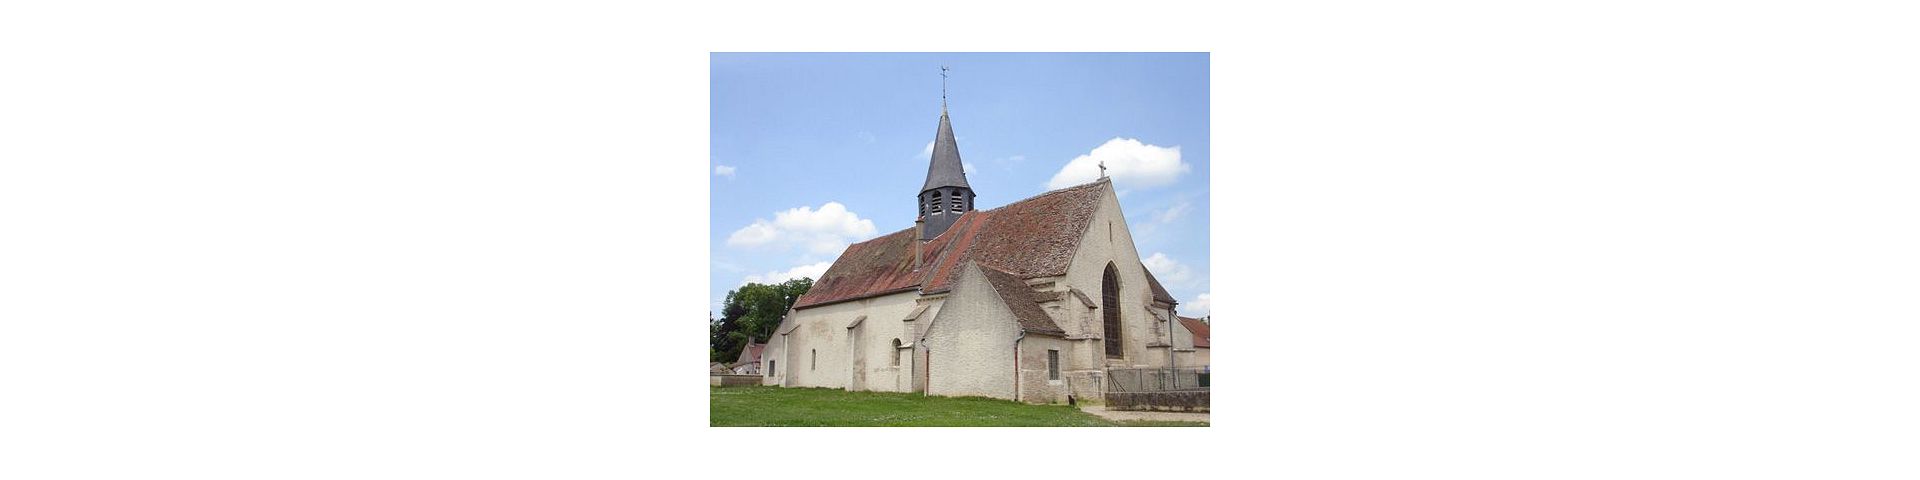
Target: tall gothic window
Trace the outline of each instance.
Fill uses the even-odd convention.
[[[1104,339],[1106,355],[1111,358],[1122,357],[1122,334],[1119,293],[1120,286],[1116,266],[1110,262],[1104,273],[1101,290],[1103,299],[1101,309],[1104,325]]]

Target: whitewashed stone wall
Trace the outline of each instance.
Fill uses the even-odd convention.
[[[901,319],[915,307],[916,292],[894,294],[816,307],[795,311],[790,318],[794,325],[793,332],[784,336],[776,334],[778,346],[769,345],[779,364],[776,374],[785,386],[838,388],[849,389],[859,382],[867,390],[900,391],[902,371],[910,371],[910,366],[895,368],[890,365],[892,339],[899,338],[904,344],[910,337],[902,337]],[[846,327],[861,315],[868,317],[852,331]]]
[[[1021,387],[1018,393],[1021,401],[1032,403],[1066,403],[1069,392],[1067,384],[1071,357],[1071,342],[1057,337],[1043,335],[1029,334],[1020,341],[1020,357],[1019,366]],[[1058,351],[1061,364],[1061,377],[1058,381],[1049,379],[1048,350]]]
[[[1173,326],[1174,338],[1174,344],[1176,351],[1177,367],[1193,367],[1210,365],[1210,348],[1195,348],[1194,343],[1194,336],[1184,325],[1176,322]]]
[[[1012,311],[1003,304],[976,265],[969,264],[959,278],[927,331],[924,347],[928,356],[927,394],[947,396],[978,396],[1007,399],[1014,399],[1014,343],[1020,332]]]
[[[1166,367],[1166,349],[1153,349],[1159,352],[1149,351],[1148,344],[1157,340],[1166,341],[1166,325],[1155,318],[1148,309],[1152,296],[1145,272],[1117,198],[1109,184],[1102,196],[1101,204],[1093,217],[1064,279],[1066,285],[1086,293],[1097,305],[1101,302],[1102,282],[1105,269],[1109,262],[1115,265],[1122,285],[1119,300],[1122,323],[1123,359],[1111,361],[1106,360],[1103,346],[1093,354],[1098,362],[1118,367]],[[1100,313],[1096,307],[1092,313],[1089,327],[1094,335],[1100,335],[1103,330]]]

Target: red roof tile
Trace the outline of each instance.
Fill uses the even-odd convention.
[[[1210,348],[1210,325],[1198,319],[1182,316],[1178,318],[1184,328],[1191,332],[1193,336],[1193,346],[1197,348]]]
[[[805,308],[916,289],[929,294],[947,291],[964,263],[971,260],[1021,279],[1064,275],[1109,182],[1104,180],[1048,192],[991,210],[966,212],[945,232],[921,246],[924,265],[916,271],[913,267],[914,229],[910,228],[850,246],[796,303],[795,309]]]
[[[766,344],[754,343],[750,343],[743,349],[741,354],[736,360],[735,365],[751,363],[759,363]]]
[[[981,271],[1003,302],[1012,311],[1024,332],[1061,335],[1065,333],[1041,308],[1038,304],[1041,300],[1033,289],[1022,280],[1009,273],[992,268],[982,267]]]
[[[905,290],[918,286],[920,276],[913,268],[913,256],[908,248],[916,242],[914,230],[910,228],[849,246],[835,262],[795,304],[797,309]]]
[[[968,213],[942,236],[955,235],[953,248],[944,248],[934,271],[930,272],[922,288],[927,294],[947,291],[958,272],[953,267],[972,260],[984,266],[1004,271],[1021,279],[1064,275],[1109,183],[1104,180],[1049,192],[987,211]],[[967,216],[979,216],[969,223]]]

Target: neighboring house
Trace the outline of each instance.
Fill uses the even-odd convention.
[[[710,374],[727,374],[732,373],[730,368],[723,364],[718,362],[710,362]]]
[[[1178,317],[1179,322],[1174,341],[1174,347],[1180,366],[1210,366],[1210,316],[1204,319],[1188,317]]]
[[[732,373],[739,374],[756,375],[760,374],[761,357],[766,344],[754,344],[751,338],[749,343],[742,351],[739,357],[731,366]]]
[[[927,177],[915,204],[921,218],[914,226],[849,246],[784,317],[761,357],[766,384],[1004,398],[1032,402],[1066,402],[1069,396],[1098,397],[1109,368],[1191,366],[1191,357],[1176,354],[1175,336],[1192,333],[1174,326],[1176,302],[1143,265],[1110,180],[1105,179],[1048,192],[989,210],[974,210],[975,193],[967,182],[948,115],[942,110]]]

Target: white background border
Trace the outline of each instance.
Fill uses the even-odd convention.
[[[737,2],[666,10],[610,3],[339,2],[313,6],[7,3],[0,13],[0,421],[0,478],[420,478],[995,475],[1373,477],[1913,477],[1916,441],[1916,160],[1920,105],[1914,13],[1898,3],[1614,2],[1575,7],[1516,2],[1357,4],[1224,11],[1164,2],[1085,5],[977,2],[928,7]],[[706,300],[707,52],[752,50],[901,51],[1212,51],[1217,404],[1211,429],[708,429],[698,367]]]

